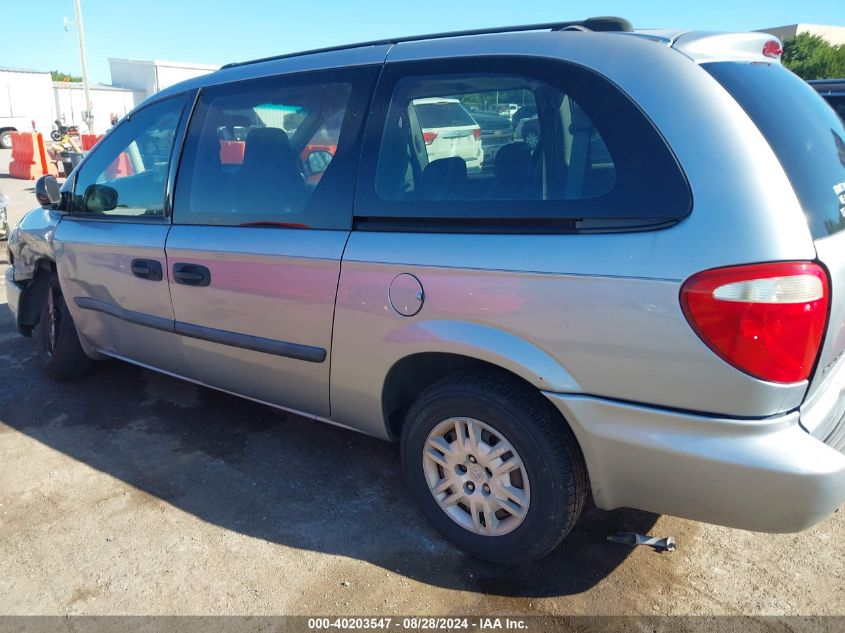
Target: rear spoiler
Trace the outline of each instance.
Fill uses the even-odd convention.
[[[771,34],[755,32],[737,33],[689,32],[676,37],[672,43],[672,47],[698,63],[702,63],[722,61],[740,61],[774,63],[780,63],[783,47],[780,39]]]

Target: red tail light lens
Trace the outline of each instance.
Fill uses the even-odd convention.
[[[783,53],[783,49],[781,43],[776,40],[771,40],[766,42],[763,48],[762,52],[764,56],[777,59],[780,58]]]
[[[434,131],[423,132],[423,138],[426,145],[430,145],[437,137],[438,133]]]
[[[476,140],[480,140],[481,138],[481,129],[479,128],[474,128],[473,131],[473,135]]]
[[[788,262],[784,263],[758,264],[709,270],[695,275],[684,283],[681,292],[681,304],[687,320],[704,343],[728,363],[757,378],[771,382],[790,383],[807,379],[815,363],[825,331],[828,311],[829,291],[827,275],[819,265],[811,262]]]

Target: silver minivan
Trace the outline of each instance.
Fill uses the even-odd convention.
[[[765,34],[634,31],[624,19],[601,19],[381,41],[237,64],[164,90],[145,101],[103,138],[60,188],[47,176],[35,188],[40,204],[11,231],[7,294],[22,335],[35,335],[46,371],[57,379],[81,376],[99,359],[115,358],[400,444],[406,488],[441,533],[472,555],[494,561],[524,561],[548,554],[573,527],[589,494],[599,508],[630,507],[757,531],[798,532],[824,519],[845,500],[845,141],[843,123],[814,90],[780,65],[780,42]],[[470,170],[462,153],[432,156],[414,104],[434,99],[488,111],[501,103],[535,104],[539,140],[516,139],[497,150],[492,169]]]

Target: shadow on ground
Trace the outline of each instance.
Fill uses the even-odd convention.
[[[35,180],[30,181],[26,182],[31,183],[31,187],[23,187],[19,189],[25,192],[34,194],[35,188]],[[19,181],[20,179],[13,178],[12,176],[7,173],[0,173],[0,180],[12,180]]]
[[[654,524],[657,515],[627,510],[604,512],[589,506],[575,529],[557,550],[541,561],[520,567],[495,566],[466,557],[443,540],[423,519],[405,493],[395,445],[270,409],[257,404],[114,361],[101,363],[93,375],[78,382],[55,382],[45,377],[38,366],[34,341],[11,336],[15,330],[5,304],[0,305],[0,421],[57,450],[220,527],[288,546],[365,560],[430,585],[503,596],[538,597],[584,593],[620,565],[631,551],[627,547],[606,542],[606,536],[617,531],[647,532]]]

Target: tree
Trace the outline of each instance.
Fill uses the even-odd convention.
[[[785,42],[782,60],[784,65],[799,76],[806,80],[815,79],[829,79],[845,77],[845,45],[833,45],[819,35],[811,34],[804,32]]]
[[[55,70],[51,71],[52,80],[56,82],[80,82],[82,81],[81,77],[77,77],[66,73]]]

